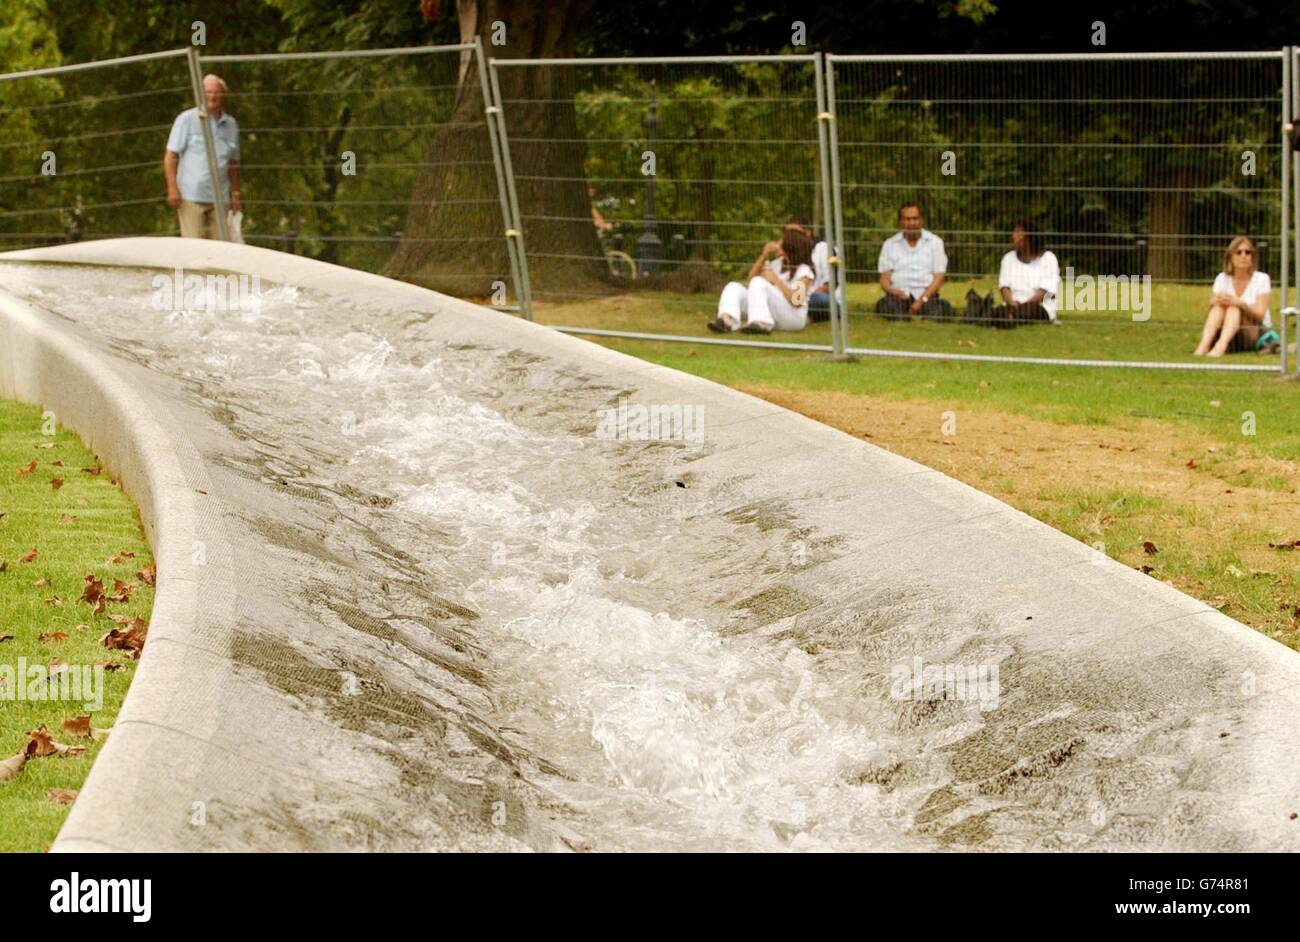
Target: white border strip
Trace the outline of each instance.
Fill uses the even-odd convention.
[[[828,58],[838,63],[867,62],[1020,62],[1106,60],[1113,61],[1246,59],[1257,60],[1282,59],[1282,53],[1278,50],[1253,52],[1246,51],[1230,52],[1142,52],[1044,53],[1040,52],[1015,54],[1000,53],[974,54],[828,54]]]
[[[497,67],[514,66],[552,66],[670,64],[709,64],[782,62],[813,63],[817,54],[768,54],[760,55],[680,56],[634,57],[553,58],[543,59],[511,59],[493,58],[489,61]]]
[[[15,79],[70,73],[127,64],[187,56],[188,50],[184,48],[77,64],[59,66],[9,73],[0,73],[0,81]]]
[[[199,55],[203,63],[217,63],[310,60],[385,56],[467,51],[475,49],[474,43],[431,46],[308,52],[298,52],[255,54]]]
[[[1278,367],[1265,364],[1258,365],[1152,361],[1126,361],[930,352],[848,347],[845,351],[846,356],[864,356],[949,361],[1007,363],[1039,365],[1227,372],[1278,373]],[[833,353],[831,345],[786,342],[737,340],[635,332],[582,327],[552,326],[554,330],[567,334],[718,346],[728,346]]]

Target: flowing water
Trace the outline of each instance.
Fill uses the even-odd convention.
[[[596,437],[597,411],[626,391],[522,351],[451,343],[429,337],[430,311],[399,310],[321,295],[301,286],[263,284],[259,309],[218,311],[196,303],[178,310],[154,305],[153,271],[10,264],[0,267],[0,279],[28,301],[70,319],[117,355],[148,367],[174,395],[187,397],[257,448],[258,460],[238,459],[242,474],[266,484],[273,480],[334,503],[332,544],[350,547],[357,586],[386,577],[395,551],[467,624],[485,698],[468,706],[435,682],[401,681],[431,714],[453,706],[511,742],[527,780],[549,794],[589,847],[604,849],[832,849],[910,847],[896,821],[902,794],[875,785],[872,771],[890,767],[900,752],[883,720],[879,679],[860,644],[810,645],[788,628],[799,616],[762,618],[730,601],[769,586],[774,558],[789,552],[784,529],[753,525],[762,508],[736,507],[723,486],[698,491],[689,468],[700,453],[680,443],[629,443]],[[464,723],[449,724],[453,744]]]

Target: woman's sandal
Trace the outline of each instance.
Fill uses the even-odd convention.
[[[714,333],[727,333],[731,332],[731,328],[719,317],[707,323],[707,328]]]
[[[750,323],[740,329],[740,332],[750,334],[759,334],[766,335],[772,333],[772,328],[764,325],[754,323]]]

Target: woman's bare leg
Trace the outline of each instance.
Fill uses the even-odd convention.
[[[1214,357],[1223,356],[1227,351],[1231,343],[1241,326],[1242,315],[1240,309],[1236,306],[1229,306],[1224,310],[1223,323],[1217,340],[1212,349],[1206,355]]]
[[[1212,304],[1208,312],[1200,342],[1194,351],[1194,355],[1199,356],[1205,355],[1210,349],[1223,324],[1224,310],[1222,306],[1217,304]]]

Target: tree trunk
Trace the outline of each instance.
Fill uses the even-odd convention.
[[[1187,187],[1192,186],[1192,173],[1188,167],[1176,167],[1159,183],[1163,186],[1180,188],[1176,190],[1155,190],[1151,193],[1150,214],[1149,273],[1154,280],[1184,281],[1189,277],[1186,240],[1180,237],[1187,234],[1190,223],[1188,210],[1189,206]]]
[[[491,280],[510,271],[490,142],[484,124],[484,105],[478,71],[471,57],[462,59],[459,91],[449,126],[437,128],[426,155],[427,163],[415,185],[403,234],[385,273],[452,294],[482,298],[492,293]],[[567,177],[573,180],[521,179],[517,184],[521,214],[549,218],[524,221],[531,278],[535,290],[584,291],[581,285],[603,280],[602,254],[591,218],[584,177],[586,146],[580,142],[570,83],[561,68],[534,66],[500,69],[499,75],[516,177],[541,178]],[[577,25],[594,0],[557,0],[544,4],[519,0],[459,0],[458,9],[462,43],[481,36],[486,56],[500,59],[573,57]],[[492,45],[495,22],[504,24],[506,45]],[[487,241],[419,241],[452,237]]]

